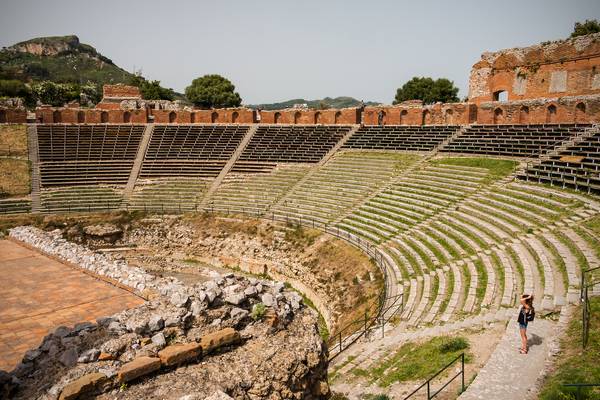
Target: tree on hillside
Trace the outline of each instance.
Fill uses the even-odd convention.
[[[149,81],[144,78],[141,73],[137,73],[130,79],[129,84],[135,86],[139,88],[143,99],[150,100],[168,100],[173,101],[175,97],[174,90],[165,88],[160,85],[160,81],[156,80]]]
[[[397,89],[394,104],[397,104],[403,101],[410,100],[421,100],[426,104],[431,104],[437,102],[456,102],[460,100],[457,96],[459,89],[455,87],[453,82],[445,78],[434,80],[429,77],[414,77],[401,87]]]
[[[201,77],[193,80],[191,85],[185,89],[185,94],[188,100],[198,106],[204,108],[211,108],[238,107],[241,103],[241,97],[235,90],[235,86],[227,79],[219,75],[214,74]]]
[[[600,23],[597,19],[587,20],[587,19],[582,23],[577,21],[574,25],[574,29],[570,36],[572,38],[576,37],[600,32]]]

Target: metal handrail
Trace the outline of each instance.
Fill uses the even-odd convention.
[[[403,399],[405,400],[409,399],[424,387],[428,388],[427,389],[427,399],[430,400],[434,398],[437,395],[459,376],[461,376],[461,393],[465,391],[465,353],[463,352],[451,361],[445,366],[423,383],[407,396]],[[434,379],[451,366],[459,359],[461,360],[461,370],[457,374],[452,377],[439,389],[432,394],[431,391],[431,381]]]
[[[567,387],[575,387],[576,389],[576,396],[575,400],[584,400],[584,397],[582,397],[582,388],[587,387],[600,387],[600,383],[570,383],[568,384],[562,384],[562,386]]]
[[[145,202],[141,211],[148,212],[154,211],[162,213],[169,212],[196,212],[201,211],[211,213],[240,213],[255,218],[292,223],[321,230],[341,239],[358,248],[372,258],[377,266],[382,272],[384,280],[384,290],[378,298],[377,313],[370,319],[366,318],[352,322],[342,329],[346,330],[350,325],[357,325],[358,321],[362,321],[364,329],[355,331],[343,338],[338,335],[339,351],[329,359],[333,359],[368,332],[381,321],[383,330],[386,323],[396,314],[398,309],[403,308],[403,295],[389,296],[391,285],[387,269],[392,267],[377,246],[349,232],[335,228],[323,222],[317,221],[313,218],[308,219],[285,213],[268,212],[258,209],[241,207],[243,209],[221,208],[215,208],[213,204],[199,209],[198,203],[193,203],[193,209],[182,209],[182,204],[179,202],[166,204],[153,202],[149,208]],[[106,211],[124,210],[130,211],[129,206],[125,204],[106,201]],[[85,212],[78,209],[73,210],[69,202],[66,212]],[[396,311],[386,316],[387,312],[395,307]],[[88,204],[88,212],[92,211],[92,207]],[[101,211],[99,208],[93,211]],[[386,306],[386,302],[392,302]]]

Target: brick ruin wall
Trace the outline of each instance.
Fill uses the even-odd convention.
[[[535,46],[484,53],[471,71],[469,96],[469,102],[424,105],[419,101],[410,101],[391,106],[318,110],[310,109],[290,109],[259,112],[244,107],[222,109],[202,110],[185,107],[181,103],[157,100],[143,100],[138,88],[124,85],[105,85],[103,89],[104,99],[93,109],[38,107],[35,111],[35,120],[40,123],[188,123],[349,124],[377,125],[381,115],[384,125],[419,125],[442,124],[450,125],[481,124],[600,123],[600,33],[560,41],[540,44]],[[0,103],[0,123],[24,123],[27,119],[27,111],[21,107],[10,107]],[[506,92],[507,99],[497,99],[499,92]]]
[[[539,44],[534,46],[483,53],[480,60],[472,67],[469,84],[469,100],[477,104],[498,100],[498,95],[502,92],[506,93],[508,101],[515,101],[532,99],[583,96],[600,94],[600,33],[559,41]]]
[[[440,103],[432,105],[411,104],[407,105],[381,106],[365,107],[362,111],[356,108],[317,110],[290,109],[273,111],[261,111],[259,122],[257,111],[246,108],[203,110],[129,109],[98,109],[39,107],[35,110],[35,122],[40,123],[157,123],[161,124],[174,123],[178,124],[189,123],[209,124],[214,123],[230,124],[234,123],[247,124],[257,123],[274,124],[356,124],[375,125],[379,124],[379,112],[383,111],[383,125],[455,125],[478,124],[532,124],[555,123],[600,123],[600,95],[589,95],[512,101],[508,102],[492,101],[478,103]],[[0,123],[27,123],[27,113],[26,109],[0,108]]]

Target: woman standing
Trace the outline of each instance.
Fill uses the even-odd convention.
[[[535,316],[535,310],[533,306],[533,295],[529,295],[523,294],[520,299],[521,307],[518,318],[519,328],[521,339],[522,345],[521,343],[520,354],[527,354],[528,350],[527,341],[527,330],[528,322],[533,321]]]

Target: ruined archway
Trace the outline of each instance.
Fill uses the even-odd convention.
[[[295,112],[294,115],[294,124],[298,124],[301,117],[301,113],[299,112]]]
[[[195,123],[196,121],[196,117],[195,112],[191,112],[190,115],[190,121],[191,123]]]
[[[586,110],[586,106],[585,103],[581,102],[577,103],[575,107],[574,122],[579,123],[583,122],[587,122]]]
[[[400,113],[400,118],[399,122],[401,125],[406,124],[407,116],[408,114],[407,110],[402,110]]]
[[[237,111],[235,111],[232,113],[232,117],[231,121],[232,123],[236,123],[238,122],[239,114]]]
[[[320,124],[321,122],[321,113],[319,112],[315,112],[314,117],[314,123],[316,124]]]
[[[277,111],[274,115],[274,123],[276,124],[280,123],[281,119],[281,114],[278,112]]]
[[[108,113],[106,111],[102,111],[104,112],[101,112],[100,119],[101,123],[108,123]]]
[[[126,123],[130,123],[131,121],[131,113],[127,111],[123,113],[123,122]]]
[[[502,109],[501,108],[497,108],[495,109],[494,110],[493,123],[496,124],[500,124],[504,123],[504,113]]]
[[[529,122],[529,107],[527,106],[522,106],[519,110],[519,123],[522,124],[528,124]]]
[[[218,120],[218,113],[216,112],[212,112],[211,117],[211,123],[216,123]]]
[[[53,123],[61,123],[61,112],[57,110],[56,109],[53,113]]]
[[[85,123],[85,112],[83,111],[78,111],[77,116],[77,122],[80,123]]]
[[[172,110],[169,114],[169,123],[175,123],[177,118],[177,114],[173,111]]]
[[[554,104],[552,104],[547,107],[546,116],[546,123],[556,123],[557,108],[556,107]]]

